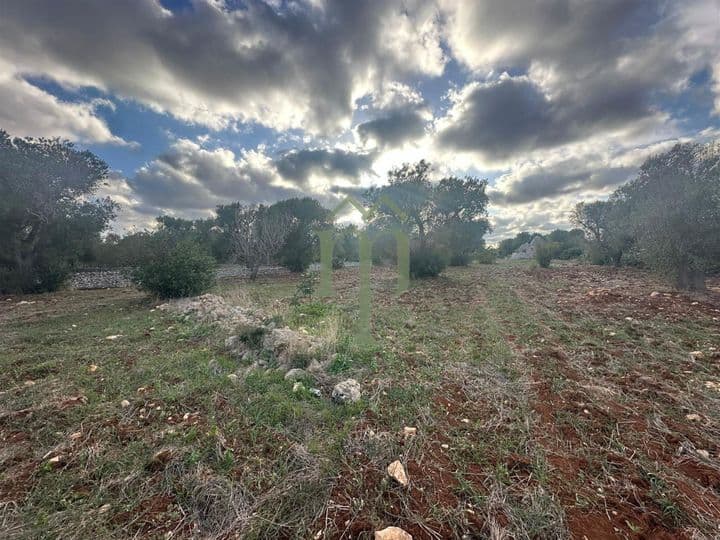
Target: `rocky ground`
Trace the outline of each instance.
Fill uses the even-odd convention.
[[[225,282],[211,296],[162,306],[134,290],[80,291],[0,300],[0,524],[6,537],[309,538],[717,538],[720,534],[720,284],[716,279],[706,295],[679,294],[643,272],[583,266],[538,269],[525,262],[447,270],[441,278],[417,282],[399,298],[394,295],[394,277],[390,270],[374,270],[373,344],[360,344],[353,338],[358,306],[357,273],[351,268],[334,273],[335,296],[324,300],[304,293],[293,276],[265,278],[254,284]]]

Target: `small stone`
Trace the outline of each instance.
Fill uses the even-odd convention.
[[[444,449],[449,449],[449,445],[447,444],[441,444],[441,447]]]
[[[462,421],[461,422],[466,424],[470,423],[470,420],[466,418],[464,418],[460,420]]]
[[[73,432],[69,437],[70,439],[74,441],[78,440],[82,437],[82,433],[80,432]]]
[[[332,392],[332,400],[338,403],[354,403],[360,400],[361,396],[361,388],[359,383],[354,379],[348,379],[335,385]]]
[[[312,395],[319,398],[320,397],[322,397],[322,393],[320,389],[316,388],[311,388],[309,391]]]
[[[695,360],[704,358],[704,353],[701,351],[693,351],[689,353],[690,358],[694,361]]]
[[[625,320],[629,322],[633,322],[634,319],[633,318],[628,316],[629,317],[625,317]]]
[[[388,527],[379,531],[375,531],[374,536],[374,540],[412,540],[413,538],[411,534],[402,529],[398,527]]]
[[[702,449],[696,451],[697,453],[697,454],[706,459],[709,459],[710,457],[709,451]]]
[[[130,406],[130,402],[127,400],[122,400],[120,404],[120,405],[122,408],[126,408]]]
[[[238,376],[234,373],[230,373],[232,374],[228,374],[227,377],[230,381],[234,383],[238,382]]]
[[[290,381],[296,381],[303,378],[307,377],[307,372],[303,369],[297,368],[293,368],[286,372],[284,379]]]
[[[104,339],[112,341],[124,336],[120,335],[109,335]]]
[[[305,390],[305,387],[302,382],[295,382],[292,389],[293,393],[297,393]]]
[[[660,296],[660,292],[656,291],[652,291],[654,292],[651,292],[650,297],[655,297]]]
[[[702,418],[701,417],[699,414],[691,413],[693,414],[688,414],[686,415],[686,419],[690,421],[698,421]]]
[[[388,475],[395,479],[399,483],[403,486],[407,486],[408,482],[408,478],[404,467],[400,461],[397,460],[388,465],[387,470]]]
[[[417,433],[417,428],[415,427],[411,427],[405,426],[403,429],[403,434],[405,438],[414,437]]]
[[[27,380],[24,382],[24,386],[28,387],[33,386],[36,384],[35,381],[31,380]]]
[[[48,462],[54,469],[62,464],[64,460],[64,456],[60,455],[56,455],[48,460]]]
[[[93,364],[88,367],[88,371],[92,373],[93,372],[97,371],[98,367],[98,366]]]
[[[109,504],[105,504],[98,509],[98,511],[100,514],[104,514],[108,512],[111,508],[111,505]]]

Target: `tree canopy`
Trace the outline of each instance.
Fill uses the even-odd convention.
[[[100,183],[107,177],[108,165],[89,151],[79,151],[71,143],[57,139],[11,138],[5,131],[0,131],[0,229],[4,232],[0,239],[0,283],[3,290],[29,292],[52,290],[58,286],[89,244],[96,241],[115,215],[117,205],[109,199],[99,200],[93,197]]]

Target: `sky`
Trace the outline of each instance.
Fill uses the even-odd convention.
[[[15,136],[60,137],[98,154],[113,171],[99,192],[122,204],[114,230],[126,233],[150,227],[159,214],[196,218],[211,216],[216,205],[236,201],[251,204],[311,195],[331,209],[346,195],[386,182],[389,169],[424,158],[433,164],[433,178],[468,175],[489,179],[491,242],[526,230],[541,231],[570,227],[569,212],[578,201],[604,197],[633,176],[646,158],[680,142],[720,140],[720,0],[655,1],[651,0],[477,0],[334,1],[150,0],[96,1],[4,0],[0,5],[0,128]]]

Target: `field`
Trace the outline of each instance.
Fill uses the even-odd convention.
[[[298,538],[371,538],[374,530],[395,524],[418,538],[718,538],[720,520],[720,280],[704,295],[678,294],[642,271],[584,266],[564,266],[543,270],[524,263],[449,269],[436,279],[415,282],[398,298],[391,270],[374,269],[373,345],[359,345],[352,334],[358,307],[358,279],[354,268],[335,271],[336,296],[324,300],[310,295],[293,304],[298,278],[221,283],[216,291],[233,302],[257,306],[292,327],[332,337],[336,351],[326,377],[318,382],[324,397],[293,389],[278,371],[257,371],[236,383],[226,376],[238,367],[223,349],[224,334],[216,328],[174,318],[154,308],[159,302],[131,289],[80,291],[0,299],[0,527],[3,538],[183,538],[187,537]],[[352,376],[363,384],[363,400],[353,405],[336,405],[328,398],[333,382]],[[387,476],[386,466],[397,458],[405,465],[411,483],[403,488]]]

